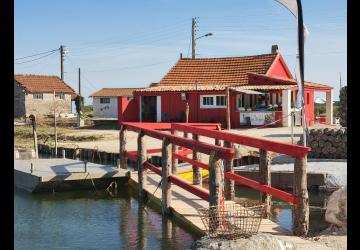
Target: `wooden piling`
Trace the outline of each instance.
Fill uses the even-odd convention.
[[[232,200],[233,202],[235,195],[235,185],[233,180],[228,180],[230,179],[225,178],[224,183],[224,190],[225,194],[224,195],[226,200]],[[229,160],[225,160],[224,163],[224,171],[234,173],[234,166],[233,159]],[[233,148],[233,143],[226,141],[224,141],[224,147]]]
[[[259,177],[260,183],[266,185],[271,186],[271,156],[269,152],[265,150],[261,149],[259,151]],[[261,193],[261,201],[266,204],[266,212],[265,216],[270,219],[271,209],[271,195],[265,193]]]
[[[211,218],[209,224],[210,222],[209,227],[210,231],[215,230],[216,230],[219,225],[218,210],[221,204],[222,192],[223,188],[221,168],[221,164],[222,164],[221,160],[218,155],[218,152],[214,151],[212,151],[210,156],[209,163],[209,196],[210,194],[209,202],[209,206],[211,206],[209,213]]]
[[[177,159],[174,157],[172,157],[172,174],[177,174],[178,163],[178,159]],[[172,153],[178,153],[178,146],[174,144],[172,144]],[[172,130],[171,133],[174,135],[178,135],[178,132],[176,130]]]
[[[144,140],[144,135],[143,131],[140,131],[138,135],[137,141],[138,151],[137,165],[138,169],[138,180],[139,188],[138,192],[139,198],[142,198],[143,196],[144,183],[146,182],[146,177],[144,173],[144,169],[145,169],[143,165],[146,162],[147,158],[147,151],[146,146]]]
[[[192,167],[193,171],[193,184],[196,185],[202,185],[202,169],[197,166],[193,165]],[[194,149],[193,148],[192,156],[193,160],[199,161],[201,160],[201,156],[199,152]],[[199,141],[199,136],[196,134],[192,134],[192,139],[198,141]]]
[[[172,158],[170,145],[169,144],[169,139],[165,137],[163,138],[162,147],[162,186],[161,184],[162,190],[162,213],[165,214],[170,214],[171,196],[171,184],[169,181],[169,177],[171,174],[171,158]]]
[[[295,158],[294,165],[294,181],[293,192],[300,200],[300,204],[296,205],[294,204],[292,213],[293,229],[293,234],[297,236],[305,236],[308,234],[309,226],[309,200],[307,188],[307,155],[303,158]]]
[[[119,153],[120,157],[120,166],[122,169],[126,169],[128,168],[127,164],[126,151],[126,130],[125,126],[122,125],[120,131],[119,135],[120,143],[120,148]]]

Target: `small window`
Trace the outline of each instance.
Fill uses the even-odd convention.
[[[307,104],[310,104],[310,95],[311,94],[307,93]]]
[[[128,96],[127,99],[129,101],[133,99],[133,96]]]
[[[33,99],[41,99],[42,101],[43,97],[43,94],[41,93],[37,93],[33,94]]]
[[[101,104],[105,104],[110,103],[110,98],[100,98],[100,102]]]
[[[212,106],[214,104],[213,101],[213,97],[203,97],[202,101],[203,99],[202,105],[207,106]]]
[[[226,100],[225,96],[216,96],[216,106],[226,106]]]
[[[65,99],[65,94],[63,93],[55,93],[55,98],[61,99]]]

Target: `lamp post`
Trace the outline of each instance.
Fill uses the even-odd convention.
[[[204,37],[211,36],[214,34],[212,33],[208,33],[199,37],[196,37],[195,32],[196,21],[195,18],[192,18],[192,59],[195,59],[195,54],[196,40],[197,40]]]

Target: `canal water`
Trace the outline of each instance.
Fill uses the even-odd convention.
[[[15,240],[14,245],[16,250],[29,249],[41,250],[46,249],[167,249],[187,249],[200,237],[170,219],[162,217],[159,212],[148,206],[146,208],[135,199],[125,185],[115,197],[111,196],[105,191],[82,191],[48,194],[32,194],[15,188],[14,201]],[[273,215],[272,219],[287,229],[291,230],[291,207],[280,203],[273,206]],[[324,229],[328,226],[324,221],[324,211],[317,209],[310,209],[310,229],[311,233]],[[310,200],[310,206],[322,207],[328,195],[323,193],[309,192]],[[243,187],[236,187],[236,197],[259,199],[259,192]]]
[[[15,208],[14,215],[14,250],[82,249],[86,250],[95,249],[187,249],[198,238],[167,218],[163,218],[159,213],[149,207],[145,210],[139,206],[138,201],[132,197],[126,187],[122,193],[114,198],[104,192],[83,191],[49,194],[31,194],[15,188],[14,197],[14,204]]]

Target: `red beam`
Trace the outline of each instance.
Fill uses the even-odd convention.
[[[130,123],[123,123],[126,127],[126,129],[136,132],[142,131],[145,135],[161,140],[165,137],[169,139],[170,143],[190,149],[195,150],[202,153],[210,155],[212,151],[217,151],[220,158],[229,160],[233,159],[234,155],[234,149],[230,148],[226,148],[211,144],[194,140],[193,139],[185,138],[175,135],[170,134],[165,132],[149,129],[137,126]],[[205,131],[211,131],[210,129]]]
[[[144,167],[152,171],[161,176],[162,175],[161,170],[161,169],[148,162],[145,162],[144,165]]]
[[[225,172],[224,175],[226,178],[230,179],[247,186],[251,188],[271,195],[285,201],[289,202],[293,204],[300,204],[300,201],[298,197],[289,193],[283,191],[272,187],[267,185],[260,184],[260,183],[255,181],[236,174],[228,172]]]
[[[142,122],[128,122],[125,124],[129,124],[144,128],[159,130],[170,130],[171,128],[171,123],[164,123]],[[222,126],[221,125],[220,123],[185,123],[190,126],[194,126],[203,128],[208,129],[213,129],[215,130],[218,126]],[[122,125],[125,123],[123,122],[119,123]]]
[[[191,164],[201,168],[209,170],[207,169],[209,169],[207,164],[203,163],[199,161],[188,158],[182,155],[177,153],[173,153],[173,157],[175,158]]]
[[[169,178],[170,182],[182,188],[199,197],[207,201],[209,201],[209,192],[208,192],[203,189],[189,183],[178,177],[174,175],[170,175]]]
[[[294,157],[298,158],[302,158],[306,156],[309,151],[310,153],[311,148],[292,144],[288,143],[270,140],[267,139],[254,137],[221,131],[202,129],[204,128],[195,127],[177,123],[171,123],[172,129],[189,133],[193,133],[204,136],[217,139],[231,142],[239,144],[266,150],[270,151],[285,154]]]
[[[178,154],[184,156],[191,154],[192,154],[192,150],[188,149],[182,149],[184,150],[180,150],[179,149]]]

